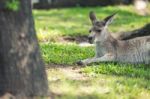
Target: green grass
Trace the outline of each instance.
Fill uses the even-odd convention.
[[[50,43],[41,43],[41,49],[43,54],[42,54],[45,61],[45,63],[49,64],[48,66],[47,64],[48,71],[48,75],[50,88],[51,90],[55,95],[55,99],[109,99],[110,97],[114,99],[149,99],[150,94],[150,68],[147,66],[141,64],[141,65],[120,64],[118,63],[105,63],[91,64],[90,66],[82,67],[80,71],[83,76],[83,79],[73,79],[74,77],[70,78],[70,76],[68,79],[68,75],[72,75],[67,69],[65,73],[61,71],[61,67],[63,69],[69,68],[68,66],[72,66],[71,68],[73,68],[76,61],[87,58],[88,57],[93,57],[94,55],[94,48],[92,47],[80,47],[76,44],[70,44]],[[51,67],[55,63],[56,67],[51,69]],[[62,66],[58,67],[56,66],[59,65],[64,65]],[[88,79],[84,80],[84,76]]]
[[[48,72],[49,78],[49,82],[51,86],[52,87],[50,87],[53,92],[56,93],[56,99],[111,99],[149,99],[150,95],[150,83],[148,71],[150,71],[149,69],[143,73],[141,72],[140,74],[140,71],[144,71],[144,69],[142,67],[138,68],[133,68],[131,67],[133,71],[132,73],[127,71],[127,73],[123,72],[124,73],[120,73],[125,69],[121,70],[119,68],[118,72],[120,72],[119,75],[115,75],[117,74],[112,72],[108,72],[115,66],[112,65],[111,67],[106,70],[108,70],[107,73],[104,73],[103,70],[100,73],[101,69],[98,73],[93,70],[89,70],[89,67],[83,68],[82,67],[82,72],[86,73],[85,80],[84,77],[82,79],[78,79],[68,78],[67,74],[62,72],[62,71],[55,69],[53,69]],[[117,65],[115,70],[113,71],[117,71],[119,65]],[[101,65],[97,65],[97,72],[99,67],[100,68]],[[142,76],[140,76],[138,75],[142,74]],[[139,71],[139,73],[136,72]],[[134,73],[134,77],[133,75]]]
[[[34,10],[35,25],[39,41],[40,41],[40,46],[42,54],[44,60],[47,65],[47,72],[49,81],[49,85],[51,90],[55,95],[55,99],[149,99],[150,95],[150,66],[140,65],[123,64],[115,63],[102,63],[92,64],[88,66],[84,67],[80,67],[80,71],[76,74],[80,74],[84,77],[77,77],[67,77],[70,75],[74,75],[69,72],[75,67],[75,63],[79,60],[88,58],[94,56],[94,47],[81,47],[75,43],[64,43],[59,39],[65,36],[75,37],[79,35],[88,35],[88,29],[90,28],[91,24],[88,17],[88,13],[92,10],[96,12],[98,17],[101,19],[115,12],[118,13],[113,23],[109,27],[110,31],[115,32],[127,31],[135,29],[141,27],[146,24],[150,22],[150,16],[141,16],[137,14],[134,10],[133,6],[110,6],[106,7],[93,7],[79,8],[81,7],[73,8],[54,9],[46,10]],[[54,66],[56,68],[50,68]],[[63,69],[66,70],[64,73]]]
[[[78,7],[76,8],[69,8],[59,9],[41,10],[34,10],[34,15],[36,28],[38,36],[40,41],[53,41],[57,42],[59,37],[62,36],[73,36],[84,35],[88,35],[88,31],[91,25],[91,24],[88,17],[89,11],[95,11],[99,19],[102,19],[111,14],[115,12],[117,12],[117,14],[114,21],[110,26],[110,31],[115,32],[127,31],[132,30],[136,28],[140,27],[149,22],[150,22],[150,16],[139,16],[134,10],[133,6],[117,6],[111,7],[113,6],[109,6],[107,7],[99,7],[89,8],[91,7],[83,8]]]
[[[67,44],[51,43],[44,43],[42,44],[41,45],[41,50],[43,54],[42,54],[44,59],[47,64],[52,64],[67,65],[73,65],[78,61],[82,59],[84,59],[88,57],[92,57],[94,56],[94,52],[93,48],[89,47],[85,48],[84,47],[80,47],[76,44]]]
[[[131,77],[139,78],[143,78],[149,80],[150,80],[150,72],[149,74],[150,69],[149,67],[143,64],[144,65],[140,64],[136,65],[126,64],[121,64],[117,63],[119,64],[113,63],[102,63],[99,65],[93,65],[89,67],[83,68],[83,72],[89,74],[106,74],[110,75],[125,76],[129,77],[133,78]],[[150,85],[149,88],[150,90]]]

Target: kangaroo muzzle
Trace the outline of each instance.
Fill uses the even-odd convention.
[[[95,32],[92,31],[92,29],[90,29],[89,32],[90,33],[88,37],[88,42],[91,44],[93,44],[95,36]]]
[[[95,37],[89,36],[88,37],[88,41],[91,45],[93,42],[93,38]]]

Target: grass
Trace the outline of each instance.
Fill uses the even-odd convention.
[[[60,9],[42,10],[34,10],[34,15],[36,28],[38,35],[40,41],[49,41],[58,42],[58,38],[61,36],[73,36],[84,35],[88,35],[88,31],[91,25],[88,15],[89,11],[95,11],[100,20],[111,14],[115,12],[118,12],[114,21],[110,26],[110,31],[115,32],[128,31],[142,26],[149,22],[150,22],[150,20],[149,16],[141,16],[137,14],[134,10],[133,6],[119,6],[111,7],[113,6],[109,6],[107,7],[99,7],[89,8],[91,7],[83,8],[78,7],[76,8],[68,8]]]
[[[78,45],[74,44],[66,44],[52,43],[49,43],[45,44],[41,44],[41,49],[43,53],[43,57],[45,61],[48,64],[52,64],[50,63],[62,65],[64,64],[67,65],[74,65],[78,60],[85,59],[85,58],[94,56],[94,53],[93,48],[89,47],[85,48],[79,47]]]
[[[55,99],[115,99],[149,99],[150,95],[150,70],[149,66],[145,66],[144,64],[138,65],[125,64],[113,63],[104,63],[92,64],[85,67],[76,67],[75,62],[79,60],[94,56],[94,47],[80,47],[78,44],[70,42],[64,43],[60,38],[67,36],[72,37],[88,35],[88,29],[90,28],[91,24],[88,17],[88,13],[92,10],[96,12],[98,17],[101,19],[115,12],[118,13],[113,23],[109,27],[110,31],[114,32],[129,31],[141,27],[146,24],[150,22],[150,16],[141,16],[137,14],[134,10],[133,6],[110,6],[106,7],[95,7],[91,8],[91,7],[82,8],[78,7],[74,8],[52,9],[48,10],[34,10],[35,25],[39,41],[40,41],[40,46],[43,58],[46,64],[49,83],[50,88],[54,95]],[[79,68],[79,71],[75,71]]]
[[[150,95],[150,86],[149,73],[150,69],[146,69],[148,70],[144,71],[143,67],[136,68],[136,67],[127,66],[127,68],[131,67],[130,68],[128,72],[127,69],[117,69],[121,67],[119,65],[113,66],[113,64],[110,68],[106,69],[109,71],[103,72],[105,71],[99,69],[104,68],[105,68],[104,65],[98,65],[95,67],[96,66],[82,68],[82,72],[86,73],[86,75],[81,79],[77,79],[69,78],[66,73],[62,72],[61,70],[53,69],[49,70],[48,75],[50,75],[49,78],[49,82],[51,86],[51,90],[55,93],[57,93],[58,94],[54,97],[57,99],[111,99],[149,99]],[[113,72],[113,71],[117,71],[118,72],[117,74]],[[112,70],[111,68],[113,68],[115,67],[117,68]],[[93,68],[97,68],[96,70]],[[69,73],[67,69],[67,73]],[[121,71],[126,70],[123,72]],[[79,78],[81,77],[76,76]]]
[[[136,65],[126,64],[121,64],[117,63],[119,64],[114,63],[116,64],[112,63],[111,64],[109,63],[102,63],[99,65],[94,65],[91,67],[87,67],[83,69],[83,73],[84,72],[88,74],[106,74],[110,75],[125,76],[129,77],[133,78],[131,77],[138,78],[143,78],[149,80],[150,80],[150,72],[149,74],[150,68],[144,65],[140,64]],[[149,88],[150,90],[150,85]]]

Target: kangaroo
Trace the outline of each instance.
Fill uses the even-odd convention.
[[[92,23],[92,27],[89,31],[90,33],[88,37],[90,43],[95,42],[95,47],[96,51],[95,52],[95,56],[94,58],[90,58],[83,60],[77,62],[78,65],[86,65],[95,62],[110,62],[110,61],[114,62],[131,63],[135,64],[139,63],[143,63],[148,64],[150,63],[150,36],[138,37],[133,39],[127,40],[120,40],[116,39],[109,33],[107,29],[109,24],[111,23],[115,15],[116,14],[113,14],[107,17],[103,20],[98,20],[94,12],[92,10],[89,14],[90,19]]]

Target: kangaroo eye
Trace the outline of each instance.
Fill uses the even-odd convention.
[[[101,30],[96,30],[96,32],[101,32]]]

